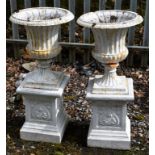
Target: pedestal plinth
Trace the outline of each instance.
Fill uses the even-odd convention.
[[[106,91],[101,92],[101,89],[97,94],[97,88],[93,94],[94,78],[90,78],[89,81],[87,90],[87,94],[86,98],[91,101],[92,107],[92,117],[89,129],[88,137],[87,138],[87,142],[88,146],[95,147],[107,148],[116,149],[130,149],[130,121],[127,116],[127,104],[133,101],[134,99],[133,87],[133,83],[132,79],[128,78],[125,80],[127,81],[126,86],[126,90],[127,91],[118,93],[118,90],[116,94],[115,92],[117,91],[112,92],[112,90],[106,92]]]
[[[23,87],[22,83],[17,89],[17,93],[18,93],[22,94],[23,98],[23,102],[25,106],[25,118],[26,116],[25,122],[20,131],[20,137],[25,140],[40,141],[46,142],[61,143],[62,138],[68,121],[68,118],[64,110],[63,105],[63,95],[64,89],[67,84],[69,80],[69,76],[65,75],[64,76],[61,83],[59,88],[57,89],[49,90],[43,89],[29,88]]]

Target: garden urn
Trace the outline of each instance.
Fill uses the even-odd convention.
[[[38,7],[34,8],[29,8],[21,10],[12,14],[10,18],[11,21],[16,24],[23,25],[25,26],[28,42],[28,44],[26,48],[32,58],[36,59],[38,63],[38,68],[26,76],[24,82],[24,87],[31,87],[41,89],[58,89],[62,81],[64,74],[61,72],[55,72],[50,70],[50,64],[52,60],[52,58],[56,57],[60,52],[61,51],[61,47],[58,42],[58,36],[60,25],[66,23],[70,21],[74,18],[74,15],[69,11],[65,9],[53,7]]]
[[[20,94],[22,94],[23,99],[23,103],[25,106],[25,115],[26,119],[20,131],[20,137],[25,140],[40,141],[47,142],[60,143],[62,139],[68,119],[63,107],[63,93],[66,86],[69,80],[69,76],[61,72],[52,71],[50,67],[50,63],[52,62],[52,58],[56,57],[61,51],[61,47],[58,42],[58,38],[59,30],[61,24],[66,23],[72,20],[74,16],[71,12],[65,9],[53,7],[38,7],[34,8],[29,8],[21,10],[12,14],[10,19],[14,24],[24,25],[26,30],[28,43],[26,50],[30,53],[31,57],[37,60],[37,67],[33,71],[26,74],[16,91]]]
[[[125,43],[126,39],[126,35],[129,27],[136,25],[142,22],[142,17],[136,13],[130,11],[110,10],[103,10],[105,11],[100,11],[92,12],[82,15],[76,22],[80,25],[91,29],[93,33],[95,42],[95,49],[96,50],[92,51],[92,56],[98,61],[102,63],[105,67],[105,71],[104,75],[100,78],[96,78],[94,83],[93,90],[94,93],[102,92],[106,91],[106,93],[109,93],[115,89],[115,93],[120,92],[120,91],[126,93],[127,90],[126,85],[127,82],[125,77],[123,76],[117,76],[116,71],[116,69],[120,61],[122,61],[126,58],[128,54],[128,50]]]
[[[127,116],[127,104],[134,101],[133,82],[131,78],[127,78],[124,76],[117,76],[116,69],[120,61],[122,61],[126,58],[128,54],[128,50],[126,46],[126,37],[128,29],[129,28],[136,25],[141,23],[144,20],[141,16],[134,12],[122,10],[99,10],[101,11],[90,12],[83,15],[78,18],[77,23],[82,26],[89,28],[92,30],[95,42],[95,48],[92,52],[92,56],[98,61],[103,64],[104,68],[104,75],[96,75],[95,78],[90,78],[89,80],[86,98],[91,101],[92,105],[92,112],[93,112],[89,130],[88,137],[87,141],[89,146],[108,148],[119,149],[130,149],[130,121]]]

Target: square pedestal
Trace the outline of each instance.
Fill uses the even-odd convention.
[[[59,89],[57,90],[48,90],[28,88],[23,87],[22,84],[17,88],[17,93],[18,93],[22,94],[23,98],[23,102],[25,106],[25,118],[26,116],[25,122],[20,131],[20,137],[25,140],[40,141],[46,142],[61,143],[62,138],[68,121],[68,118],[64,110],[63,105],[63,92],[65,87],[69,80],[69,76],[65,75]]]
[[[127,83],[128,93],[124,94],[118,94],[100,93],[96,94],[92,93],[93,86],[94,82],[94,78],[90,78],[89,81],[87,92],[87,99],[91,101],[92,105],[92,118],[90,124],[87,140],[87,142],[88,146],[95,147],[107,148],[116,149],[122,149],[127,150],[125,149],[130,149],[130,121],[127,116],[127,104],[133,101],[134,99],[133,87],[133,83],[132,79],[127,78]]]

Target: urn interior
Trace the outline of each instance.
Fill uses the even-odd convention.
[[[101,11],[90,12],[83,15],[78,18],[77,23],[85,27],[93,28],[110,29],[114,29],[127,28],[138,24],[142,22],[143,18],[141,16],[134,12],[129,11],[115,10],[99,10]]]
[[[35,8],[30,8],[19,10],[19,11],[12,14],[10,18],[11,21],[17,24],[31,26],[45,26],[58,25],[69,22],[71,20],[74,18],[74,15],[69,11],[65,9],[53,7],[33,7]]]

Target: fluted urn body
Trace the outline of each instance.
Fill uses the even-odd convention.
[[[38,7],[34,8],[30,8],[21,10],[12,14],[10,18],[12,22],[20,25],[24,25],[26,30],[28,42],[28,44],[26,48],[29,52],[32,58],[37,59],[38,64],[38,68],[28,74],[25,79],[23,83],[24,83],[24,87],[32,87],[42,89],[54,89],[58,88],[60,84],[63,77],[63,73],[59,72],[52,72],[50,69],[50,63],[54,57],[55,57],[60,53],[61,49],[61,48],[58,42],[58,37],[59,29],[61,24],[66,23],[70,21],[74,18],[74,15],[69,11],[65,9],[53,7]]]
[[[27,37],[29,41],[29,44],[27,45],[27,49],[29,52],[32,58],[39,59],[49,59],[55,57],[60,53],[61,49],[60,45],[58,43],[58,38],[59,26],[56,25],[56,26],[37,27],[31,26],[26,27]]]
[[[94,84],[93,91],[94,93],[105,92],[107,93],[115,90],[116,92],[121,91],[126,92],[127,88],[126,87],[126,81],[125,77],[123,77],[117,76],[116,71],[119,62],[124,60],[127,56],[128,54],[128,50],[125,43],[126,39],[126,35],[129,27],[136,25],[142,22],[142,17],[136,13],[130,11],[112,10],[100,10],[102,11],[90,12],[85,14],[79,17],[77,21],[78,24],[85,27],[91,28],[92,31],[94,36],[95,42],[95,49],[96,50],[92,51],[92,56],[98,61],[104,64],[105,68],[105,75],[100,78],[96,78]]]
[[[95,51],[92,52],[93,57],[100,62],[106,64],[112,64],[117,63],[123,60],[127,57],[128,53],[128,50],[125,45],[125,39],[127,31],[126,27],[125,29],[114,29],[110,30],[104,29],[92,29],[94,35],[95,41]]]

